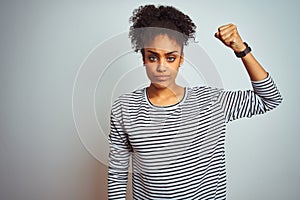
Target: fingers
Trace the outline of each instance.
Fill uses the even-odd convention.
[[[218,28],[218,30],[215,35],[219,37],[223,36],[224,34],[230,32],[228,31],[232,29],[234,25],[232,24],[226,24],[228,25],[224,25]]]
[[[227,46],[235,50],[240,49],[243,44],[243,42],[237,30],[237,27],[233,24],[227,24],[219,27],[217,32],[215,33],[215,37],[219,39],[221,41]]]
[[[218,28],[218,32],[219,31],[229,28],[227,27],[235,27],[235,25],[231,23],[229,24],[223,25]]]
[[[233,40],[235,35],[236,35],[237,31],[237,30],[236,26],[232,24],[227,24],[229,25],[224,25],[218,28],[218,32],[215,35],[216,37],[227,44],[228,43],[232,40]]]

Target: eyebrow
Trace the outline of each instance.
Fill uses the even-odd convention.
[[[156,55],[159,55],[159,53],[149,50],[146,51]],[[178,53],[178,51],[171,51],[173,52],[169,52],[164,55],[169,55],[174,53]]]

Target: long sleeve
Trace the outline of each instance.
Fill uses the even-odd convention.
[[[115,199],[117,200],[126,199],[126,193],[128,173],[129,162],[130,152],[129,143],[126,135],[123,128],[122,121],[118,119],[117,115],[121,114],[115,114],[112,109],[111,120],[111,129],[109,137],[110,150],[109,155],[108,183],[108,198],[111,200]]]
[[[253,115],[262,114],[273,109],[279,105],[282,101],[282,97],[280,93],[270,75],[266,79],[256,82],[252,82],[253,90],[241,91],[225,91],[221,93],[219,97],[219,101],[222,107],[223,111],[225,115],[225,120],[226,122],[230,121],[244,117],[252,117]]]

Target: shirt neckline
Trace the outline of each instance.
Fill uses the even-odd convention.
[[[163,109],[174,108],[180,105],[186,100],[187,96],[187,89],[188,88],[184,87],[184,94],[180,101],[175,104],[170,105],[166,106],[160,106],[152,104],[148,97],[148,95],[147,88],[144,88],[144,96],[146,100],[146,101],[150,107],[154,108]]]

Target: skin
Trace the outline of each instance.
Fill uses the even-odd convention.
[[[184,59],[182,51],[182,46],[174,40],[170,38],[166,35],[157,35],[153,40],[153,41],[144,47],[144,54],[143,61],[146,68],[146,72],[148,77],[151,82],[150,86],[147,89],[148,97],[151,103],[158,106],[165,106],[172,105],[177,103],[183,98],[184,94],[184,88],[176,84],[176,79],[180,65],[182,64]]]
[[[147,88],[148,98],[153,105],[160,106],[167,106],[176,104],[184,97],[184,88],[176,84],[176,79],[180,66],[184,60],[184,55],[182,51],[182,45],[177,43],[177,42],[166,35],[157,35],[149,44],[145,45],[144,50],[143,62],[146,68],[146,72],[148,77],[151,82],[150,86]],[[239,52],[243,51],[246,47],[241,37],[238,32],[237,27],[233,24],[227,24],[219,27],[215,35],[222,43],[234,51]],[[255,58],[251,52],[241,58],[242,62],[246,69],[252,81],[259,81],[265,79],[268,75],[265,70]]]
[[[240,52],[246,49],[246,47],[241,37],[238,32],[237,27],[233,24],[229,24],[221,26],[217,29],[219,30],[215,33],[215,37],[219,39],[222,42],[228,47],[232,49],[232,50],[236,52]],[[260,81],[264,79],[268,76],[267,72],[265,70],[255,58],[251,52],[245,56],[241,58],[242,61],[247,71],[249,76],[252,81]]]

